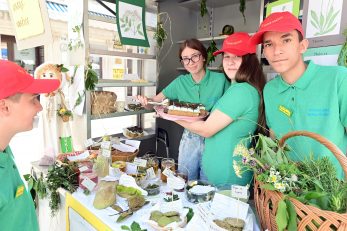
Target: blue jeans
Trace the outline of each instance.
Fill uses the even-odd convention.
[[[202,159],[202,155],[204,148],[204,138],[185,129],[180,142],[178,160],[178,171],[185,171],[187,168],[189,173],[188,176],[188,180],[194,180],[198,179],[203,180],[207,180],[207,178],[203,172],[201,163]]]

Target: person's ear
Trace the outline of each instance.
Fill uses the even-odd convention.
[[[300,43],[300,53],[303,54],[305,53],[308,48],[309,44],[309,41],[307,39],[303,39]]]
[[[0,116],[8,115],[9,114],[9,110],[6,99],[0,99]]]

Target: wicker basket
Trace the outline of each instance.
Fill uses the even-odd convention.
[[[306,205],[295,199],[288,197],[294,206],[297,214],[298,230],[309,230],[316,231],[314,230],[325,231],[329,230],[346,231],[347,229],[347,213],[342,214],[330,211],[322,210],[314,206]],[[278,203],[283,197],[283,194],[279,192],[267,190],[261,188],[262,183],[255,179],[254,194],[255,205],[260,222],[263,230],[269,229],[270,231],[277,230],[276,218],[276,214]],[[315,133],[304,131],[293,131],[295,132],[290,132],[281,138],[278,145],[283,146],[286,140],[295,136],[305,136],[316,140],[325,146],[335,155],[342,167],[346,177],[347,177],[347,158],[335,145],[325,138]]]
[[[136,156],[137,156],[139,152],[138,148],[135,152],[123,152],[116,149],[111,150],[112,162],[117,161],[123,161],[128,162],[133,161]]]
[[[92,92],[91,93],[91,111],[92,115],[99,115],[104,114],[113,113],[117,111],[116,100],[117,100],[117,96],[114,92],[108,91],[94,91]]]

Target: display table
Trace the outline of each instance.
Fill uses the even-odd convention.
[[[155,196],[147,196],[146,200],[150,202],[125,220],[119,223],[115,222],[119,216],[114,214],[118,213],[110,207],[105,209],[99,210],[93,207],[95,191],[88,195],[84,194],[82,189],[78,187],[77,191],[72,194],[64,190],[59,190],[61,197],[61,205],[56,217],[49,217],[50,211],[47,198],[39,201],[39,222],[41,230],[65,230],[69,231],[92,230],[121,230],[122,225],[130,226],[133,221],[139,223],[142,228],[151,231],[155,231],[147,222],[150,213],[159,201],[163,200],[165,193],[170,191],[166,184],[161,184],[161,193]],[[198,215],[197,208],[198,205],[187,201],[185,192],[175,192],[182,201],[183,206],[192,208],[194,212],[194,216],[184,229],[176,229],[191,231],[195,230],[199,231],[210,230],[202,221]],[[251,201],[250,204],[253,209],[249,209],[246,222],[247,230],[260,230],[254,214],[254,208]],[[32,162],[35,172],[40,172],[47,173],[47,167],[38,166],[38,162]],[[209,206],[210,202],[208,202],[203,204]],[[230,210],[234,210],[237,208],[230,208]],[[224,214],[226,211],[219,211]]]

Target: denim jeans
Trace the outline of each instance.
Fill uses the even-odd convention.
[[[204,148],[204,138],[185,129],[180,142],[178,160],[178,170],[183,171],[187,168],[189,173],[188,180],[194,180],[196,179],[207,180],[207,179],[203,172],[201,163],[202,159],[202,155]]]

